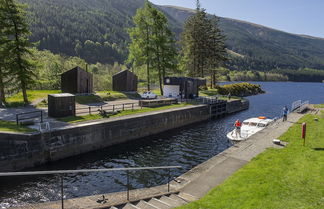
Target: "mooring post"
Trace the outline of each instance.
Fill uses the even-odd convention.
[[[125,104],[123,104],[123,109],[122,110],[124,111]]]
[[[18,116],[18,114],[16,114],[16,124],[19,125]]]
[[[113,105],[113,113],[115,110],[115,105]]]
[[[60,176],[61,180],[61,208],[64,209],[64,196],[63,181],[63,175]]]
[[[134,110],[134,103],[132,103],[132,110]]]
[[[41,111],[41,123],[43,123],[43,111]]]

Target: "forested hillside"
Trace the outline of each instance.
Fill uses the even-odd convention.
[[[72,56],[78,56],[91,63],[101,62],[106,63],[123,62],[127,56],[127,47],[129,40],[126,29],[133,25],[131,18],[135,13],[137,8],[143,6],[144,0],[44,0],[19,0],[29,5],[31,29],[33,33],[31,41],[39,41],[38,49],[48,49],[55,53],[60,53]],[[301,36],[287,33],[268,28],[262,26],[226,18],[220,18],[220,26],[227,38],[226,44],[230,52],[231,58],[228,64],[228,68],[239,70],[270,70],[276,68],[285,68],[296,69],[306,67],[320,69],[324,69],[324,39]],[[193,10],[173,7],[162,7],[158,7],[166,13],[173,30],[178,36],[181,32],[183,23],[188,16],[192,14]]]

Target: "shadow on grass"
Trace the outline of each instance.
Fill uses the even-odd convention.
[[[324,148],[313,148],[313,150],[318,151],[324,151]]]

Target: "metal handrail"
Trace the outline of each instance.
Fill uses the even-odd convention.
[[[18,126],[19,122],[20,121],[29,119],[36,118],[40,117],[41,119],[41,124],[43,121],[43,111],[41,110],[36,110],[38,111],[33,111],[21,113],[17,113],[16,116],[16,123]],[[32,114],[34,113],[40,113],[40,115],[38,116],[32,116],[23,118],[19,118],[19,116],[24,115]]]
[[[182,166],[159,166],[157,167],[139,167],[123,168],[119,168],[97,169],[88,169],[74,170],[70,170],[38,171],[16,172],[2,172],[0,173],[0,177],[16,176],[20,176],[41,175],[47,175],[60,174],[61,196],[61,208],[64,209],[64,197],[63,178],[63,174],[78,173],[102,172],[122,171],[126,171],[127,182],[126,187],[127,185],[127,201],[129,201],[130,184],[129,177],[129,171],[147,170],[168,169],[168,181],[167,185],[168,189],[168,192],[170,192],[170,188],[171,174],[170,169],[182,168]]]
[[[0,177],[9,176],[18,176],[37,175],[44,175],[59,174],[78,173],[83,173],[98,172],[102,172],[121,171],[125,171],[144,170],[149,170],[166,169],[170,169],[181,168],[181,166],[160,166],[158,167],[143,167],[123,168],[118,168],[98,169],[91,169],[71,170],[64,170],[48,171],[44,171],[16,172],[2,172],[0,173]]]

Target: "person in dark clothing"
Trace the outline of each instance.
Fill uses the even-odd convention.
[[[286,121],[287,121],[288,109],[286,105],[283,109],[283,114],[282,112],[283,116],[283,122]]]

